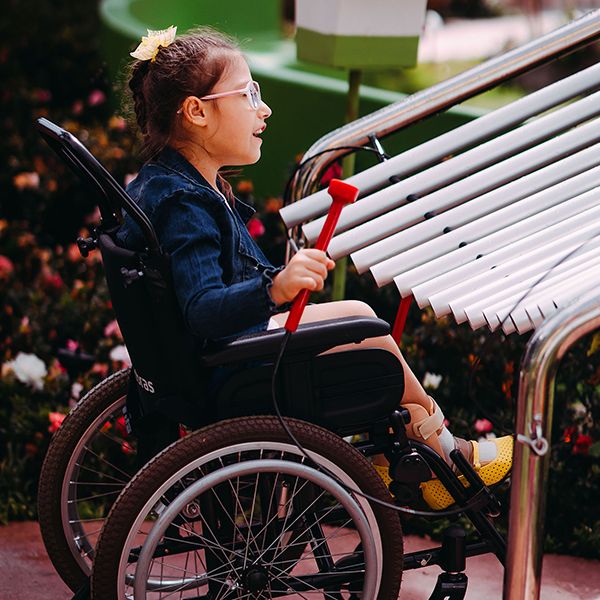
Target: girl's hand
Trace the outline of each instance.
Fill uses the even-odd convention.
[[[271,289],[271,297],[277,306],[293,300],[301,290],[319,291],[323,289],[325,280],[329,271],[335,267],[335,262],[328,257],[324,251],[313,249],[302,249],[293,256],[287,266],[275,276]]]

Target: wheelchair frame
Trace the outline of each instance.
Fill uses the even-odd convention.
[[[384,453],[390,462],[391,490],[400,505],[418,503],[420,483],[429,479],[433,471],[457,502],[456,513],[465,513],[482,539],[466,544],[463,536],[451,530],[440,547],[404,555],[404,570],[437,564],[445,569],[431,598],[464,597],[467,577],[463,575],[465,557],[493,552],[503,565],[506,560],[506,543],[489,519],[499,513],[499,502],[459,452],[454,453],[455,464],[470,486],[465,487],[444,460],[424,444],[408,440],[405,428],[410,419],[409,412],[396,408],[403,389],[403,375],[401,365],[384,350],[373,349],[317,356],[332,347],[389,333],[389,325],[381,320],[354,317],[304,325],[291,337],[278,380],[284,415],[324,426],[339,436],[367,433],[369,439],[354,443],[355,448],[365,457]],[[201,378],[177,380],[183,365],[189,369],[191,355],[174,299],[167,258],[162,252],[150,222],[124,191],[78,140],[46,119],[38,119],[38,129],[51,146],[85,182],[101,193],[102,222],[91,238],[77,240],[82,254],[98,246],[102,252],[113,303],[138,376],[131,380],[127,411],[134,425],[157,412],[167,417],[183,398],[183,408],[174,410],[175,418],[199,427],[215,421],[251,414],[271,414],[270,388],[273,363],[285,331],[274,330],[240,338],[196,359],[207,367],[241,364],[220,391],[212,410],[204,413],[199,421],[190,416]],[[155,373],[156,363],[144,361],[148,349],[138,327],[129,325],[135,318],[124,294],[137,289],[141,295],[133,296],[136,302],[146,294],[148,305],[169,350],[178,342],[184,352],[167,361],[171,376],[163,379]],[[128,213],[143,230],[148,246],[141,254],[117,247],[113,237],[122,219],[121,210]],[[141,379],[155,383],[158,396],[140,384]],[[359,363],[361,368],[352,370],[354,380],[347,372]],[[248,361],[261,361],[257,366],[248,366]],[[310,474],[316,480],[323,481],[322,476]],[[136,431],[149,435],[139,426]],[[138,395],[135,407],[131,398]],[[150,458],[156,447],[144,458]],[[448,596],[449,585],[454,595]],[[135,313],[140,306],[134,303]]]

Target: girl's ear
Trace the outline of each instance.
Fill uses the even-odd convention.
[[[196,96],[187,96],[183,102],[179,112],[182,116],[183,122],[191,125],[202,126],[206,126],[207,124],[206,104]]]

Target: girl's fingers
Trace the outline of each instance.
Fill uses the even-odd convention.
[[[307,289],[311,291],[319,291],[323,286],[322,281],[319,289],[319,280],[309,276],[308,276],[298,280],[301,286],[298,291],[301,291],[303,289]]]
[[[307,270],[312,273],[316,274],[323,279],[327,278],[328,271],[325,265],[316,261],[312,261],[306,265]]]

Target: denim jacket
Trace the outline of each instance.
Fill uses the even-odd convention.
[[[245,224],[256,211],[237,199],[232,207],[224,199],[181,154],[168,146],[154,159],[145,164],[134,181],[129,184],[127,191],[152,222],[163,249],[170,255],[173,280],[178,301],[187,326],[203,347],[210,341],[221,341],[264,330],[270,316],[288,307],[277,308],[269,295],[273,275],[280,270],[272,266],[249,234]],[[137,250],[143,249],[144,244],[141,231],[127,215],[117,236],[126,247]]]

